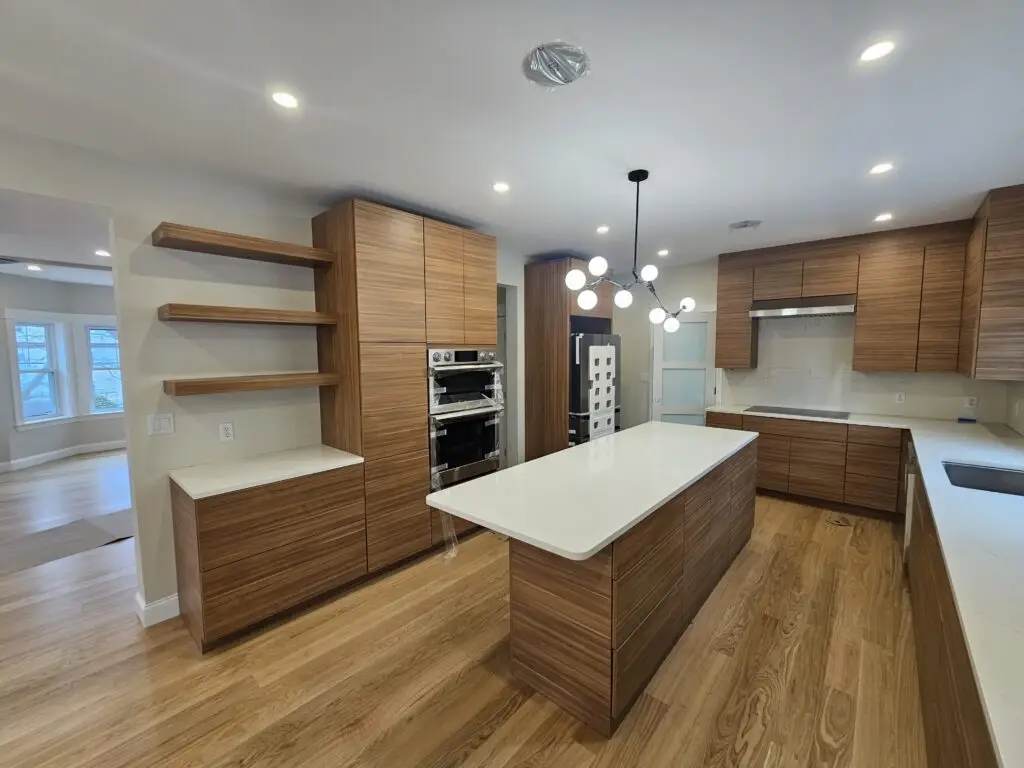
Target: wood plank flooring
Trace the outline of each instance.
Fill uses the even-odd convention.
[[[133,614],[134,554],[129,541],[0,578],[0,767],[331,766],[498,768],[523,765],[583,768],[738,766],[839,766],[914,768],[925,765],[909,599],[902,580],[899,530],[887,522],[842,515],[775,499],[758,498],[754,536],[613,737],[605,740],[509,675],[507,544],[488,532],[465,540],[451,562],[436,555],[207,657],[199,657],[179,619],[143,631]]]

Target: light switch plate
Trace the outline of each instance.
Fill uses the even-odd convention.
[[[906,393],[901,391],[895,394],[895,402],[898,404],[902,404],[906,402]]]
[[[969,396],[965,398],[965,406],[969,409],[973,409],[977,407],[978,403],[978,398],[974,396]]]
[[[167,413],[165,414],[151,414],[148,418],[148,434],[155,435],[174,434],[175,430],[173,414]]]
[[[233,422],[226,422],[221,424],[220,422],[219,429],[220,440],[223,442],[228,441],[233,441],[235,436]]]

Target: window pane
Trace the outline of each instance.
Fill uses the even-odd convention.
[[[46,343],[46,327],[41,325],[35,325],[17,324],[15,328],[17,342]]]
[[[93,411],[118,411],[123,410],[123,395],[120,370],[93,370],[92,375],[93,397]]]
[[[19,373],[24,419],[30,419],[58,415],[58,411],[55,394],[56,390],[53,373]]]
[[[92,367],[95,369],[120,369],[119,351],[116,346],[95,346],[91,348],[92,360]]]
[[[20,370],[30,370],[47,369],[51,367],[47,348],[44,346],[18,346],[17,351],[18,362]]]
[[[116,329],[90,328],[88,331],[90,345],[95,344],[112,344],[116,345],[118,342],[118,333]]]

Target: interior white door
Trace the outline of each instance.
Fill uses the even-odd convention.
[[[652,359],[653,363],[652,382],[652,419],[685,424],[701,425],[705,423],[705,408],[714,402],[715,371],[714,362],[715,312],[696,313],[679,315],[680,327],[675,333],[666,333],[662,326],[652,326]]]

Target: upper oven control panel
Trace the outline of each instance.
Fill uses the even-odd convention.
[[[433,367],[448,365],[471,365],[485,363],[494,363],[496,359],[496,352],[491,349],[468,350],[446,349],[429,349],[428,354],[428,363]]]

